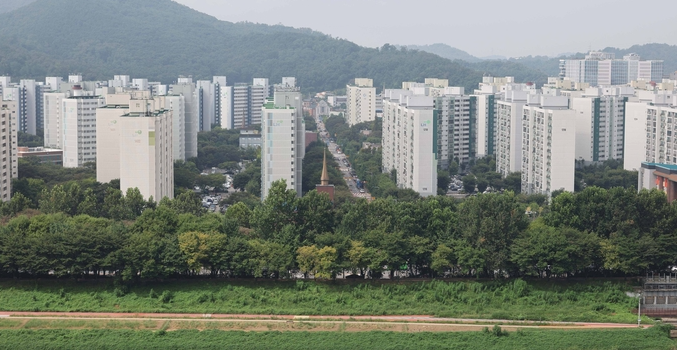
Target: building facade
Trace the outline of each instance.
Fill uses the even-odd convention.
[[[266,198],[273,182],[280,180],[285,180],[288,189],[294,189],[299,197],[302,193],[302,183],[301,172],[302,164],[297,161],[297,150],[304,147],[302,140],[298,140],[296,136],[297,121],[299,110],[290,105],[279,107],[270,98],[262,108],[263,119],[261,138],[262,145],[261,150],[262,177],[261,182],[261,195],[262,199]]]
[[[96,127],[96,109],[105,105],[105,99],[101,97],[89,96],[81,96],[76,92],[74,96],[63,99],[63,167],[82,167],[85,163],[92,162],[96,162],[97,156]]]
[[[153,112],[141,113],[129,113],[120,117],[120,182],[120,187],[123,192],[130,188],[138,188],[145,199],[153,198],[156,202],[166,197],[170,199],[174,199],[174,179],[172,147],[172,121],[171,112],[166,110],[158,110]]]
[[[385,90],[383,102],[383,134],[382,138],[383,168],[384,173],[396,172],[397,184],[399,188],[408,188],[417,192],[422,196],[437,195],[438,139],[438,120],[432,96],[416,95],[410,90],[401,90]]]
[[[347,96],[346,117],[346,121],[350,126],[357,124],[374,120],[376,115],[376,90],[373,86],[373,80],[365,78],[355,78],[355,85],[347,85],[346,88]]]
[[[568,102],[564,96],[539,96],[538,101],[530,102],[523,107],[522,134],[522,192],[526,194],[544,194],[551,197],[552,192],[557,190],[574,191],[575,166],[575,149],[576,129],[575,112],[562,106]]]
[[[12,179],[18,177],[18,146],[17,134],[18,128],[18,111],[19,107],[16,101],[0,101],[0,150],[2,153],[0,160],[0,165],[3,169],[0,169],[0,200],[6,202],[11,199],[12,191]]]

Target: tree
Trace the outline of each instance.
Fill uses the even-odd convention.
[[[133,219],[141,215],[146,203],[143,197],[138,188],[128,188],[124,200],[124,204],[128,209],[131,215],[129,219]]]
[[[202,216],[206,211],[202,205],[202,201],[198,195],[191,191],[188,191],[181,194],[173,200],[171,201],[171,205],[174,210],[179,214],[184,213],[192,214],[196,216]]]
[[[505,190],[509,190],[515,193],[521,193],[521,173],[519,172],[514,172],[516,173],[511,173],[503,180],[504,188]]]
[[[97,207],[97,199],[92,189],[89,188],[84,191],[83,200],[78,205],[77,209],[77,213],[83,215],[88,215],[94,217],[98,216],[99,213]]]
[[[125,205],[123,195],[121,190],[111,188],[107,188],[106,191],[102,210],[106,217],[115,220],[123,220],[128,218],[132,215],[130,209]]]
[[[432,254],[431,269],[437,273],[444,274],[445,270],[450,268],[455,265],[455,260],[454,253],[452,249],[441,243],[435,250]]]
[[[193,270],[198,272],[202,268],[209,268],[212,275],[216,275],[220,267],[224,266],[227,259],[224,255],[227,245],[227,238],[224,234],[212,231],[208,233],[191,231],[182,233],[178,237],[179,247],[186,258],[188,266]]]
[[[446,194],[447,191],[451,180],[450,176],[446,173],[442,171],[438,171],[437,182],[438,194],[442,195]]]
[[[475,189],[477,183],[477,178],[473,175],[467,175],[462,178],[462,179],[464,191],[467,193],[472,193],[476,190]]]
[[[228,208],[225,214],[227,218],[234,219],[240,227],[244,227],[249,228],[250,226],[250,222],[252,214],[252,210],[243,203],[239,202],[232,205]]]
[[[44,213],[57,213],[59,212],[68,213],[69,209],[68,196],[62,185],[55,185],[50,192],[47,189],[43,189],[41,196],[40,203],[40,210]]]
[[[485,178],[481,177],[482,178],[477,178],[477,183],[476,181],[478,193],[479,192],[481,193],[485,192],[488,186],[488,182]]]
[[[459,208],[459,217],[464,219],[458,221],[458,228],[468,246],[478,251],[483,251],[487,254],[482,258],[487,264],[486,268],[490,271],[507,270],[511,269],[510,260],[510,247],[521,231],[527,227],[528,222],[524,210],[513,193],[509,192],[505,194],[484,194],[466,199]]]

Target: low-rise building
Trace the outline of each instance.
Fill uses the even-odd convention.
[[[18,153],[17,151],[18,158],[23,158],[36,157],[40,163],[49,163],[57,165],[63,165],[63,151],[59,149],[53,149],[41,147],[18,147]]]

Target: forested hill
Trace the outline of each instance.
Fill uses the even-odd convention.
[[[296,76],[304,90],[327,90],[341,88],[354,77],[372,77],[377,86],[398,87],[402,81],[414,80],[421,81],[426,77],[448,78],[451,84],[474,88],[481,77],[480,72],[430,53],[410,50],[399,50],[387,44],[380,49],[364,48],[346,40],[337,39],[311,30],[258,24],[225,22],[169,0],[39,0],[14,11],[0,15],[0,73],[23,78],[42,78],[46,76],[64,76],[74,72],[82,73],[86,79],[108,79],[115,74],[125,74],[170,83],[180,74],[209,79],[214,75],[227,75],[229,83],[249,81],[253,77],[269,77],[273,82],[284,76]]]

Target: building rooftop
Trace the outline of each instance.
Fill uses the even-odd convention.
[[[121,116],[123,117],[155,117],[164,114],[169,111],[162,109],[164,110],[160,110],[149,112],[138,112],[128,113]]]

